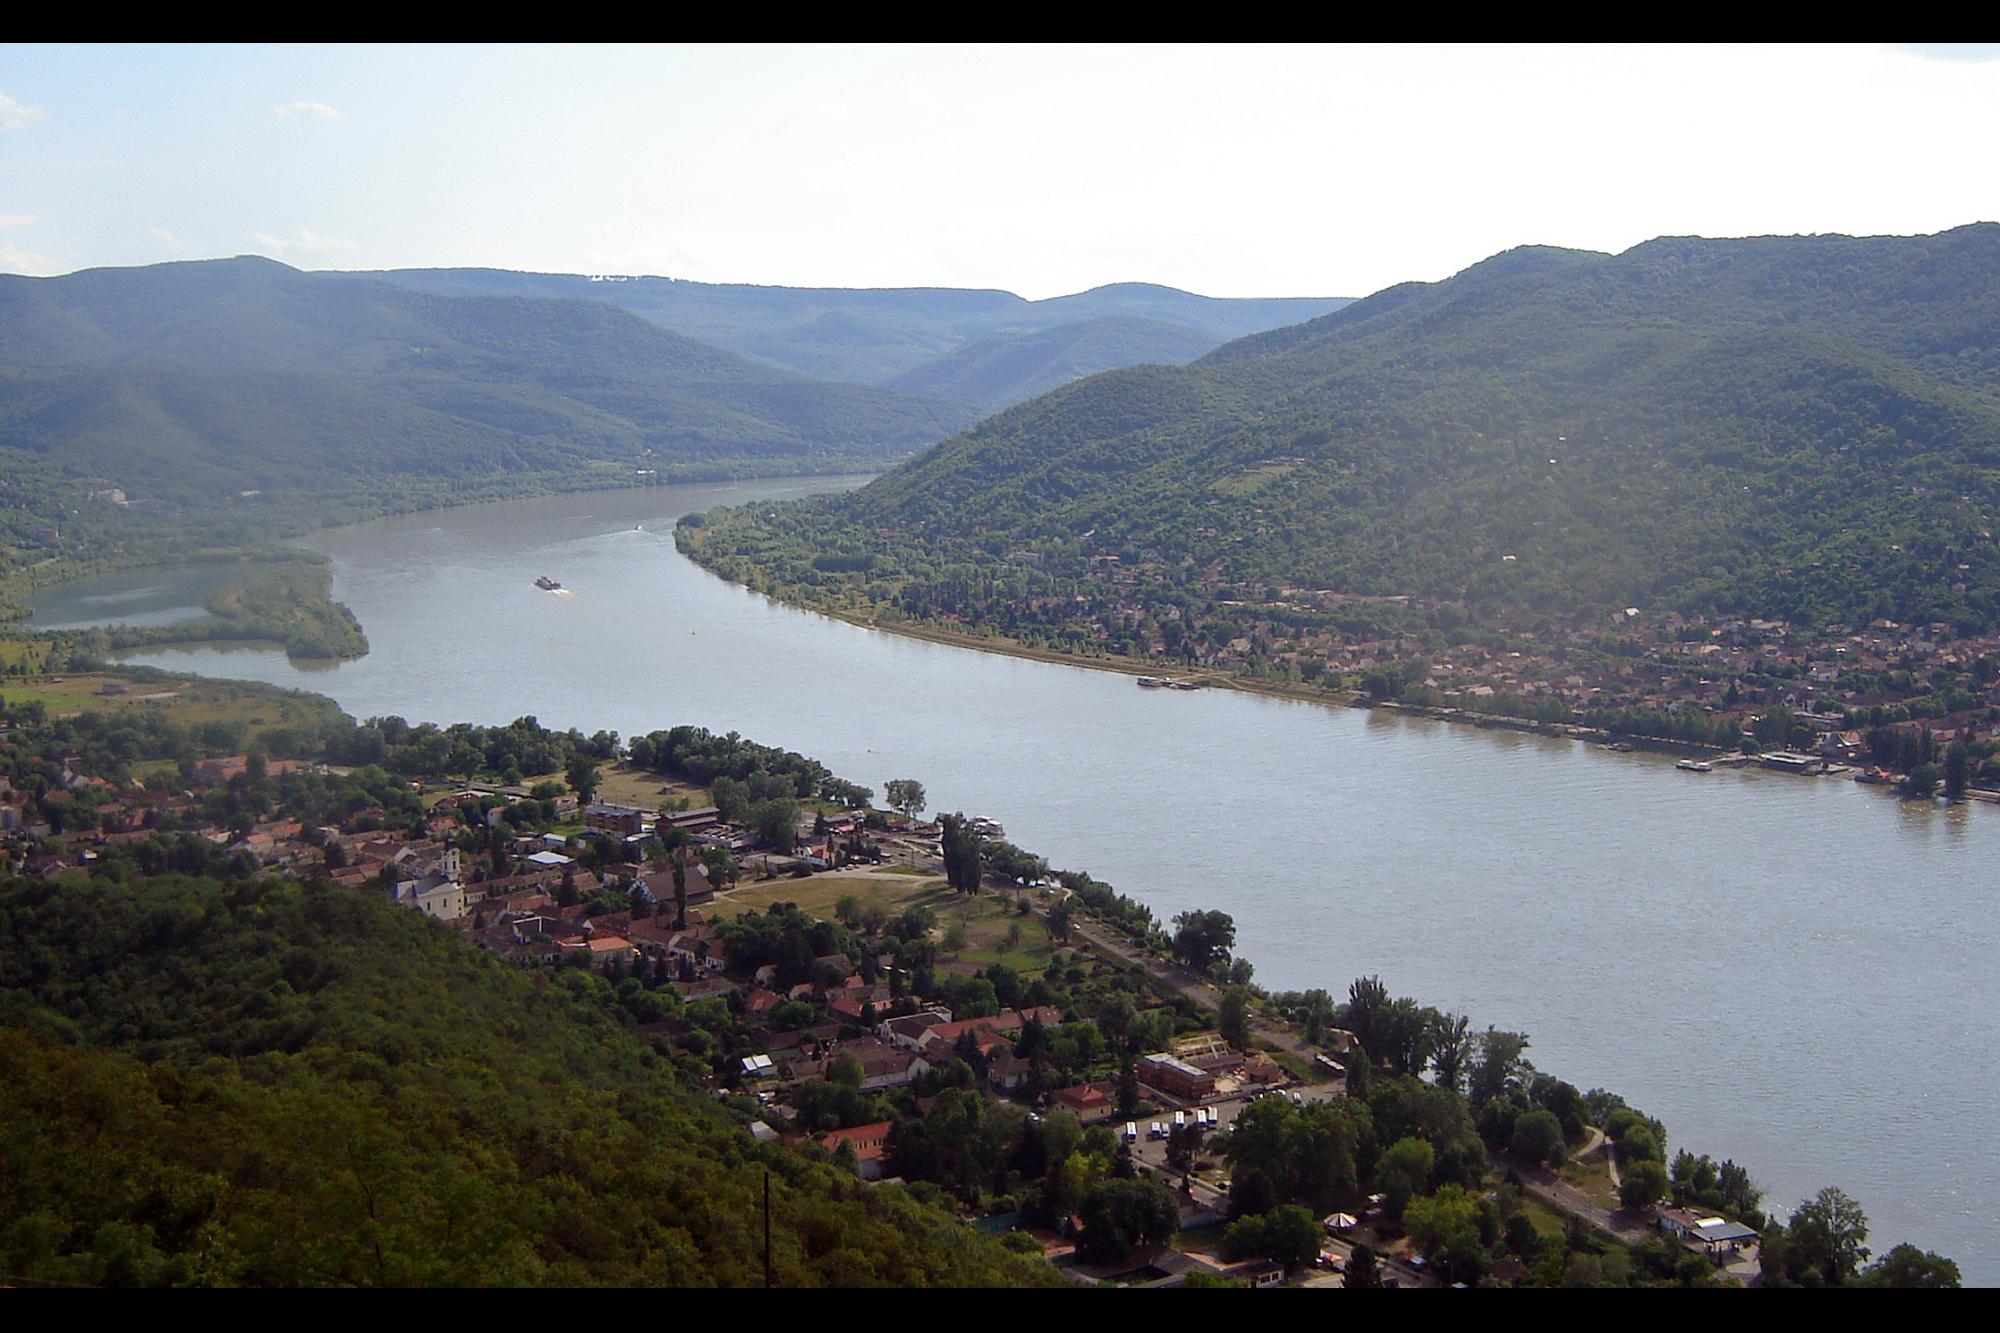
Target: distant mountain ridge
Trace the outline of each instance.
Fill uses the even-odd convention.
[[[1183,367],[1126,369],[1073,384],[988,419],[852,494],[781,510],[787,536],[709,528],[706,559],[747,561],[775,588],[839,580],[792,566],[792,546],[872,559],[866,580],[913,612],[951,604],[980,562],[1032,552],[1041,569],[1086,575],[1110,557],[1160,595],[1264,599],[1287,587],[1370,595],[1423,594],[1487,609],[1569,615],[1630,606],[1745,611],[1811,620],[1893,618],[2000,624],[2000,224],[1986,223],[1925,237],[1658,238],[1615,256],[1534,246],[1502,253],[1438,284],[1402,284],[1306,323],[1248,336]]]
[[[0,277],[0,465],[97,477],[149,498],[188,499],[246,489],[320,491],[406,480],[463,480],[597,468],[676,475],[697,469],[771,473],[879,466],[972,421],[972,409],[861,385],[823,383],[704,344],[597,301],[433,296],[381,281],[305,273],[262,258],[98,270],[49,279]]]
[[[1080,376],[1137,364],[1182,363],[1232,339],[1323,315],[1347,303],[1345,298],[1216,299],[1153,284],[1123,283],[1034,302],[999,290],[801,288],[699,283],[657,276],[598,280],[582,275],[530,274],[488,268],[378,271],[368,277],[440,295],[524,296],[592,300],[617,306],[692,338],[822,379],[888,386],[933,385],[982,410],[997,410]]]

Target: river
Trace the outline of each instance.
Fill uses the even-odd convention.
[[[1958,1259],[1969,1282],[2000,1283],[2000,1137],[1986,1118],[2000,1097],[1992,867],[2000,810],[1909,803],[1850,782],[1740,770],[1693,776],[1654,756],[1606,753],[1577,743],[1223,691],[1141,691],[1130,677],[971,651],[878,633],[785,607],[709,576],[674,551],[671,525],[684,511],[852,485],[852,479],[696,486],[551,498],[391,519],[314,535],[306,544],[332,558],[335,594],[359,615],[374,650],[360,661],[305,671],[272,650],[160,650],[134,661],[323,691],[353,714],[501,723],[531,713],[550,725],[633,734],[690,722],[799,750],[876,789],[893,776],[923,780],[935,807],[992,815],[1020,845],[1113,882],[1165,918],[1194,907],[1230,911],[1262,985],[1343,991],[1354,976],[1379,972],[1394,991],[1532,1036],[1531,1059],[1582,1087],[1607,1086],[1666,1122],[1673,1144],[1744,1162],[1781,1213],[1824,1184],[1839,1184],[1865,1206],[1878,1252],[1906,1239]],[[532,586],[544,573],[568,585],[557,595]]]

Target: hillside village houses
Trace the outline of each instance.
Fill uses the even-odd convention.
[[[986,1084],[1000,1096],[1024,1093],[1032,1065],[1014,1050],[1030,1023],[1053,1029],[1068,1016],[1047,1005],[964,1019],[900,993],[880,975],[882,960],[867,960],[869,977],[854,960],[838,954],[814,960],[815,979],[777,991],[770,966],[745,976],[732,970],[727,941],[703,910],[718,893],[698,852],[707,845],[749,849],[755,841],[707,807],[648,818],[631,807],[597,804],[580,811],[593,836],[615,838],[617,850],[590,870],[576,856],[571,836],[527,833],[511,842],[512,864],[502,867],[462,851],[460,807],[503,809],[511,794],[476,784],[447,794],[434,803],[421,829],[314,826],[279,817],[235,833],[203,822],[198,792],[130,789],[100,805],[96,826],[54,834],[29,802],[0,779],[0,832],[19,872],[50,877],[86,866],[104,848],[153,836],[163,817],[268,871],[319,877],[354,891],[369,892],[463,932],[473,944],[522,964],[558,964],[578,957],[597,970],[657,969],[688,1000],[723,997],[753,1018],[769,1015],[786,1002],[807,1004],[820,1021],[773,1034],[756,1067],[741,1070],[746,1081],[773,1086],[821,1080],[842,1056],[855,1061],[865,1092],[906,1086],[943,1062],[969,1054],[979,1059]],[[1225,1048],[1148,1056],[1139,1073],[1149,1093],[1178,1101],[1241,1083],[1249,1060]],[[854,820],[837,820],[793,857],[770,857],[772,872],[798,873],[837,863],[859,831]],[[646,858],[643,842],[660,823],[690,831],[694,844],[680,853],[687,912],[677,925],[672,867]],[[1086,1085],[1055,1090],[1048,1101],[1093,1124],[1112,1116],[1116,1100],[1109,1088]],[[216,787],[248,771],[247,756],[202,759],[194,768],[197,787]],[[608,889],[632,901],[623,910],[605,911],[590,898]],[[65,764],[65,785],[107,785]],[[363,810],[350,823],[366,826],[372,812]]]
[[[1760,616],[1701,616],[1631,607],[1564,631],[1527,623],[1446,636],[1442,644],[1424,639],[1424,618],[1465,609],[1441,598],[1400,595],[1372,596],[1302,588],[1278,588],[1275,601],[1218,599],[1215,616],[1237,632],[1205,638],[1179,605],[1152,606],[1126,594],[1154,553],[1136,567],[1107,556],[1080,593],[1048,607],[1101,651],[1127,652],[1192,668],[1351,689],[1370,672],[1422,668],[1413,684],[1434,693],[1439,706],[1516,717],[1566,709],[1574,723],[1593,710],[1691,711],[1745,727],[1763,710],[1782,706],[1825,721],[1807,723],[1822,735],[1844,710],[1900,704],[1954,680],[1974,696],[1964,709],[1939,717],[1914,718],[1905,725],[1939,727],[1967,740],[2000,740],[2000,633],[1968,636],[1943,623],[1906,624],[1879,617],[1865,624],[1802,625]],[[1328,626],[1322,618],[1369,604],[1420,615],[1404,633]],[[1150,576],[1171,584],[1174,571],[1153,567]],[[1205,577],[1201,587],[1212,594],[1220,586]],[[2000,786],[1998,765],[1988,785]]]
[[[822,1148],[872,1182],[885,1177],[895,1123],[887,1120],[811,1132],[794,1126],[805,1093],[816,1085],[845,1082],[861,1095],[920,1088],[927,1075],[961,1060],[970,1065],[985,1096],[1012,1100],[1033,1115],[1069,1114],[1084,1126],[1108,1125],[1127,1149],[1140,1147],[1137,1126],[1121,1123],[1121,1089],[1113,1078],[1047,1086],[1027,1046],[1064,1027],[1089,1027],[1093,1016],[1031,1003],[960,1017],[947,1005],[912,994],[893,954],[856,958],[834,952],[810,959],[806,980],[783,984],[777,965],[735,966],[726,934],[707,912],[719,893],[699,852],[710,847],[752,848],[755,840],[711,810],[674,812],[695,841],[678,853],[687,911],[677,920],[672,864],[649,858],[648,834],[671,817],[642,818],[635,836],[629,807],[593,806],[571,813],[597,825],[584,835],[525,833],[504,842],[506,855],[464,852],[462,811],[503,807],[514,795],[493,787],[471,786],[433,802],[418,828],[378,828],[382,811],[358,810],[344,825],[311,827],[279,815],[233,831],[208,823],[195,790],[112,789],[69,756],[61,763],[63,790],[42,793],[41,806],[87,788],[101,797],[94,825],[54,833],[37,804],[0,777],[0,845],[17,873],[51,877],[85,868],[108,848],[153,837],[165,822],[270,872],[316,877],[358,893],[373,893],[459,932],[472,944],[524,966],[578,965],[619,978],[646,976],[690,1002],[717,1001],[744,1022],[730,1029],[740,1041],[701,1076],[717,1096],[734,1093],[757,1098],[763,1135]],[[1266,1052],[1235,1050],[1212,1033],[1196,1033],[1140,1056],[1132,1067],[1141,1109],[1190,1112],[1256,1096],[1293,1081]],[[770,874],[803,875],[865,847],[857,820],[839,819],[805,828],[802,854],[769,857]],[[1744,1243],[1745,1237],[1702,1217],[1684,1228],[1690,1242],[1717,1249]],[[195,766],[197,786],[229,782],[249,769],[244,756],[227,756]],[[691,1030],[686,1016],[638,1025],[639,1036],[671,1040]],[[1153,1258],[1169,1284],[1201,1262],[1171,1251]],[[1185,1183],[1158,1158],[1133,1161],[1178,1192]],[[1312,1090],[1320,1096],[1343,1096],[1345,1077],[1337,1062],[1319,1056],[1336,1077]],[[939,1099],[920,1090],[910,1101],[921,1118]],[[1051,1234],[1045,1253],[1067,1253],[1069,1241]],[[577,836],[602,840],[586,859]],[[1182,1207],[1198,1214],[1192,1194],[1180,1193]],[[1166,1137],[1156,1121],[1144,1137]],[[623,900],[607,911],[606,893]]]

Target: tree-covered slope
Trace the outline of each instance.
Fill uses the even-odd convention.
[[[1035,339],[1070,326],[1069,340],[1094,342],[1095,350],[1078,358],[1072,378],[1110,368],[1160,361],[1184,361],[1231,339],[1312,318],[1346,304],[1339,298],[1216,299],[1153,284],[1114,284],[1036,302],[997,290],[795,288],[690,282],[652,276],[600,281],[577,275],[528,274],[485,269],[395,270],[371,276],[419,291],[445,295],[497,295],[590,300],[612,304],[692,338],[822,379],[900,387],[936,383],[939,396],[990,409],[1022,400],[1063,381],[1026,371],[1010,382],[994,375],[997,348],[1028,342],[1045,356],[1062,343]],[[1159,330],[1088,328],[1099,321],[1144,321],[1175,326],[1180,332],[1163,342]],[[968,379],[963,354],[986,366]],[[959,383],[963,393],[944,392]]]
[[[774,472],[887,462],[970,421],[969,410],[864,386],[821,383],[700,343],[597,302],[430,296],[381,282],[304,273],[262,259],[89,271],[55,279],[0,278],[0,462],[127,487],[138,498],[177,501],[247,490],[316,492],[394,483],[605,467],[672,475],[693,470]]]
[[[1132,317],[1101,317],[1028,332],[989,334],[889,381],[889,387],[918,396],[966,402],[983,411],[994,411],[1103,371],[1145,364],[1182,364],[1213,349],[1213,338],[1184,325]]]
[[[754,1285],[762,1282],[764,1172],[771,1174],[773,1272],[778,1285],[1046,1283],[1054,1276],[892,1187],[869,1187],[831,1165],[754,1141],[736,1117],[678,1081],[670,1062],[611,1020],[589,974],[521,974],[414,914],[344,890],[161,877],[123,884],[0,883],[0,1258],[11,1281],[129,1284],[376,1285]]]
[[[1177,581],[1258,599],[1284,587],[1463,599],[1476,609],[1554,612],[1665,605],[1796,617],[2000,620],[2000,557],[1991,532],[2000,494],[2000,226],[1982,224],[1928,237],[1652,241],[1616,256],[1536,248],[1505,253],[1441,283],[1402,285],[1299,326],[1243,338],[1184,368],[1143,368],[1100,375],[994,417],[855,493],[780,512],[787,539],[730,516],[700,538],[718,561],[757,554],[777,586],[823,578],[799,565],[816,548],[875,558],[866,579],[889,596],[954,579],[981,562],[1034,550],[1043,569],[1082,575],[1112,555],[1146,587]]]

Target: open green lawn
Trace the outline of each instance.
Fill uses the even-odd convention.
[[[718,897],[708,911],[711,918],[726,919],[754,909],[759,911],[779,902],[791,902],[817,918],[832,919],[841,897],[854,895],[864,911],[877,906],[893,915],[918,906],[936,913],[938,930],[948,935],[955,925],[964,931],[964,948],[943,954],[942,960],[962,962],[982,969],[999,963],[1028,976],[1040,975],[1049,966],[1053,953],[1042,918],[1015,912],[1015,894],[989,891],[970,898],[954,893],[941,878],[908,875],[861,877],[832,873],[802,879],[782,878],[769,881],[748,881]],[[1018,924],[1018,938],[1010,938]]]
[[[763,910],[778,902],[792,902],[811,915],[823,919],[833,919],[838,901],[849,894],[858,899],[864,911],[876,905],[891,913],[899,913],[925,897],[924,886],[890,880],[848,877],[837,874],[818,875],[803,879],[783,877],[768,881],[744,880],[737,889],[726,891],[706,910],[713,919],[726,919],[750,910]]]
[[[1546,1237],[1552,1236],[1559,1237],[1565,1234],[1565,1221],[1562,1215],[1531,1198],[1523,1198],[1523,1211],[1535,1228],[1538,1235]]]
[[[950,893],[947,888],[928,903],[938,914],[940,928],[948,930],[955,922],[964,928],[966,947],[954,955],[956,960],[982,967],[1005,965],[1027,976],[1039,975],[1048,968],[1053,952],[1041,917],[1019,914],[1015,909],[1015,893],[989,890],[969,898]],[[1014,926],[1019,925],[1018,939],[1010,941]]]
[[[595,797],[601,801],[635,807],[651,812],[659,810],[660,805],[680,799],[686,799],[690,808],[700,808],[713,804],[706,788],[672,779],[657,773],[634,769],[627,765],[607,763],[599,767],[599,786]]]
[[[1587,1194],[1597,1206],[1614,1211],[1620,1206],[1616,1188],[1612,1185],[1606,1159],[1601,1152],[1581,1161],[1573,1157],[1565,1162],[1560,1173],[1565,1181]]]
[[[116,673],[90,672],[0,680],[0,696],[9,701],[39,700],[53,716],[89,711],[112,712],[151,706],[164,707],[175,722],[183,726],[218,720],[241,721],[253,735],[269,728],[313,723],[337,713],[335,704],[321,696],[298,696],[255,683],[189,678],[134,680]],[[103,694],[106,685],[123,686],[123,693]]]

